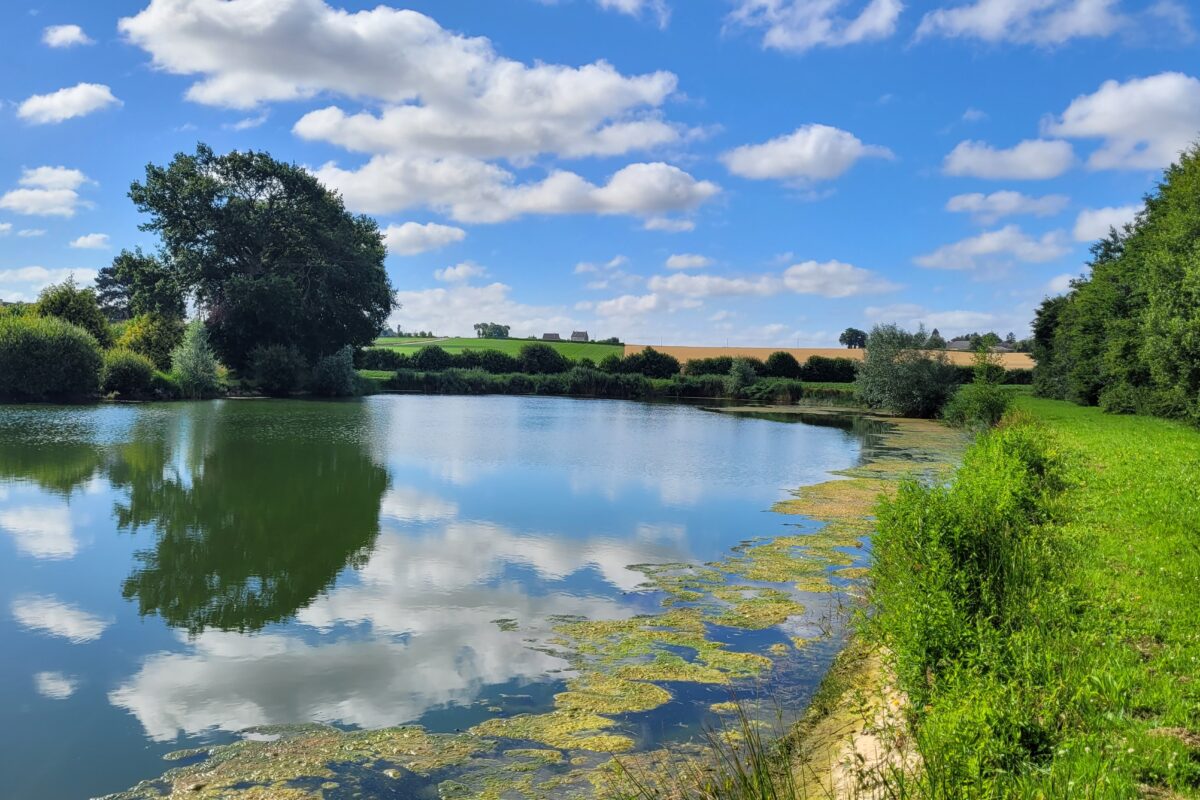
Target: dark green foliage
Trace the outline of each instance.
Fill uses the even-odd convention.
[[[481,351],[464,351],[464,357],[469,353],[475,356],[477,363],[470,364],[492,374],[505,374],[519,372],[521,364],[518,358],[503,352],[494,350],[485,350]]]
[[[981,344],[975,355],[974,378],[972,383],[959,387],[946,404],[942,413],[947,422],[957,427],[978,427],[989,428],[998,424],[1011,404],[1012,396],[1003,386],[1004,371],[998,360]]]
[[[91,334],[102,347],[109,347],[112,342],[112,336],[108,321],[100,308],[95,290],[90,288],[80,289],[71,276],[63,283],[46,287],[40,294],[34,309],[36,315],[42,317],[54,317],[76,325]]]
[[[930,334],[926,344],[927,349],[945,349],[946,345],[946,342],[936,327]]]
[[[686,375],[728,375],[734,359],[730,356],[719,356],[709,358],[691,359],[684,364],[682,372]]]
[[[101,269],[96,280],[98,297],[102,310],[110,319],[120,320],[143,314],[157,314],[181,319],[185,312],[184,288],[179,284],[177,275],[159,257],[144,254],[139,247],[133,251],[123,250],[114,260],[112,264]]]
[[[839,337],[839,343],[848,348],[853,349],[861,349],[867,347],[868,338],[868,334],[860,329],[851,327],[846,329]]]
[[[859,362],[848,358],[829,358],[815,355],[810,357],[801,370],[800,377],[803,381],[821,383],[847,383],[855,381]]]
[[[869,407],[887,409],[904,416],[927,418],[937,416],[958,384],[958,374],[942,352],[924,350],[928,338],[922,329],[915,333],[906,332],[894,324],[876,326],[871,332],[866,349],[866,357],[857,374],[856,387],[859,395]]]
[[[247,366],[253,349],[270,346],[294,348],[309,361],[348,345],[361,348],[373,342],[394,305],[393,292],[384,269],[385,248],[377,224],[367,217],[348,214],[340,197],[322,186],[308,171],[258,152],[234,152],[218,157],[209,147],[200,144],[193,155],[179,153],[167,167],[148,165],[145,181],[132,184],[130,195],[138,209],[152,218],[142,227],[161,236],[162,254],[176,283],[193,296],[205,314],[211,343],[226,364],[238,370]]]
[[[336,353],[319,359],[314,366],[310,383],[310,389],[314,395],[329,397],[349,397],[357,394],[356,375],[354,368],[352,347],[347,345]]]
[[[22,401],[35,401],[65,399],[80,399],[93,396],[98,390],[102,359],[100,348],[95,338],[82,328],[55,317],[0,316],[0,398]]]
[[[509,338],[510,326],[493,323],[478,323],[474,325],[475,334],[480,338],[503,339]]]
[[[285,397],[297,390],[302,383],[306,366],[305,360],[298,348],[281,345],[263,345],[250,352],[249,367],[256,388],[264,394],[277,397]]]
[[[757,373],[751,359],[739,357],[734,357],[729,372],[726,377],[726,393],[731,397],[738,397],[752,384],[757,380]]]
[[[532,375],[564,373],[573,367],[571,360],[549,345],[541,343],[533,343],[522,346],[517,357],[522,372]]]
[[[801,365],[793,355],[784,351],[777,351],[767,357],[762,375],[766,377],[794,379],[800,379],[802,375]]]
[[[143,397],[151,393],[154,385],[155,364],[145,356],[127,349],[118,348],[107,351],[104,356],[101,378],[101,391],[106,394],[116,394],[126,399]]]
[[[366,370],[393,370],[412,368],[412,358],[409,354],[386,348],[368,348],[355,352],[355,368]]]
[[[434,394],[459,394],[478,395],[491,394],[578,396],[618,399],[655,399],[716,398],[725,396],[725,379],[719,376],[678,376],[668,379],[651,379],[638,374],[612,373],[577,366],[564,373],[495,375],[479,369],[451,369],[438,372],[421,372],[413,370],[400,370],[384,384],[386,389]],[[799,385],[792,387],[787,397],[799,397]],[[776,397],[783,391],[776,388]]]
[[[443,348],[436,346],[428,346],[420,349],[412,358],[412,368],[427,371],[436,371],[451,368],[454,364],[453,357]]]
[[[218,366],[214,355],[208,344],[206,331],[202,323],[196,321],[187,326],[182,341],[171,354],[171,376],[177,385],[182,396],[191,399],[200,399],[214,396],[220,389]]]
[[[153,312],[140,315],[122,324],[121,331],[116,341],[116,346],[138,353],[150,359],[158,370],[169,370],[171,365],[171,354],[183,339],[185,325],[181,318]]]
[[[1034,353],[1038,363],[1035,385],[1038,394],[1122,412],[1132,411],[1184,418],[1200,424],[1200,171],[1200,147],[1193,147],[1165,172],[1155,191],[1148,195],[1136,222],[1114,231],[1092,247],[1091,274],[1075,281],[1067,296],[1045,301],[1035,322]]]
[[[680,373],[680,362],[671,355],[647,347],[642,351],[611,362],[609,356],[602,360],[600,368],[613,372],[624,374],[636,374],[651,378],[668,378]]]
[[[184,394],[179,382],[172,373],[156,371],[152,379],[151,386],[152,393],[157,397],[164,400],[171,400],[183,398]]]

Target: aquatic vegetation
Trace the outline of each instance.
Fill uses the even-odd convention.
[[[471,729],[471,733],[483,737],[497,737],[515,740],[536,742],[562,749],[588,750],[598,752],[622,752],[632,748],[634,742],[629,737],[601,732],[612,728],[617,724],[612,719],[589,712],[567,708],[541,714],[525,714],[507,718],[494,718],[483,722]]]
[[[586,676],[572,681],[568,684],[569,690],[555,695],[555,705],[559,708],[603,714],[617,714],[650,710],[666,704],[671,698],[669,691],[651,683],[629,680],[599,673],[591,673]]]

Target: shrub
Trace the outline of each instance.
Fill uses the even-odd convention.
[[[520,371],[521,366],[518,358],[497,350],[484,350],[479,353],[479,368],[489,373],[496,374],[508,374]]]
[[[121,332],[116,341],[117,347],[138,353],[150,359],[158,370],[170,369],[172,352],[182,340],[185,326],[181,319],[156,313],[150,313],[138,316],[122,324]]]
[[[690,360],[683,366],[683,373],[690,376],[707,375],[716,375],[727,376],[732,366],[733,358],[729,356],[718,356],[718,357],[695,359]]]
[[[35,306],[35,315],[43,317],[54,317],[76,325],[91,334],[102,347],[109,347],[113,341],[108,321],[100,308],[97,296],[93,288],[79,289],[72,276],[62,283],[49,286],[43,289]]]
[[[450,354],[442,348],[437,346],[427,346],[421,348],[412,359],[412,367],[419,370],[428,371],[438,371],[448,369],[453,366],[453,360]]]
[[[992,427],[999,423],[1011,403],[1011,396],[1002,386],[1004,371],[997,358],[981,347],[975,354],[974,382],[958,389],[943,409],[943,416],[950,424],[960,427],[970,427],[975,426]]]
[[[155,371],[151,384],[151,390],[154,395],[161,399],[168,400],[177,399],[183,396],[183,393],[179,383],[174,376],[169,373],[160,371]]]
[[[359,351],[355,357],[355,366],[360,369],[369,370],[394,370],[410,368],[412,359],[408,354],[385,348],[370,348]]]
[[[811,356],[802,369],[799,377],[805,381],[812,382],[845,383],[852,382],[856,379],[859,362],[848,358],[829,358],[821,356]]]
[[[303,357],[297,348],[285,345],[259,345],[251,351],[249,364],[254,384],[259,391],[274,397],[285,397],[298,389],[301,384],[306,365]]]
[[[927,338],[922,328],[916,333],[908,333],[893,324],[875,326],[868,340],[865,360],[859,368],[856,380],[858,394],[869,407],[888,409],[900,415],[927,418],[937,416],[958,384],[957,373],[943,352],[923,350]]]
[[[1033,385],[1034,371],[1030,369],[1020,368],[1006,370],[1003,379],[1003,383],[1007,385]]]
[[[147,357],[131,350],[118,348],[108,351],[104,355],[103,366],[101,374],[101,389],[105,394],[115,393],[123,397],[141,397],[146,395],[152,390],[155,371],[154,363]]]
[[[208,343],[206,330],[201,322],[197,321],[187,326],[182,340],[172,353],[172,375],[183,397],[195,399],[210,397],[216,394],[220,386],[217,361]]]
[[[796,358],[790,353],[783,351],[777,351],[768,356],[763,373],[765,377],[795,379],[801,378],[802,368]]]
[[[608,354],[600,360],[598,367],[601,371],[612,374],[619,374],[623,373],[623,356],[616,354]]]
[[[348,345],[333,354],[319,359],[314,367],[310,387],[311,391],[315,394],[328,397],[345,397],[354,396],[357,392],[356,374],[353,363],[353,348]]]
[[[747,399],[758,403],[792,404],[807,396],[808,392],[801,381],[787,378],[768,378],[758,380],[743,390],[741,394]]]
[[[30,401],[83,398],[94,395],[98,389],[102,360],[101,351],[96,339],[82,328],[57,318],[22,316],[0,316],[0,398]]]
[[[572,367],[571,361],[550,345],[542,343],[533,343],[522,346],[518,355],[521,371],[528,374],[556,374],[568,371]]]
[[[640,352],[625,357],[622,362],[620,371],[627,374],[638,374],[651,378],[668,378],[680,373],[680,362],[671,355],[647,347]]]
[[[732,397],[737,397],[757,379],[757,374],[750,359],[738,357],[733,359],[731,367],[725,382],[727,394]]]

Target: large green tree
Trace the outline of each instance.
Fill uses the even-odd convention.
[[[171,318],[183,318],[185,311],[184,291],[174,271],[160,257],[144,254],[140,247],[132,251],[123,249],[112,264],[101,269],[96,279],[97,294],[102,309],[110,319],[121,320],[144,314],[155,314]]]
[[[320,184],[314,176],[296,165],[283,163],[262,152],[232,152],[220,156],[201,143],[194,154],[179,153],[168,166],[147,165],[145,181],[132,184],[130,196],[138,209],[151,217],[142,227],[161,236],[162,255],[179,285],[191,294],[204,315],[211,344],[226,364],[244,370],[255,347],[274,345],[296,347],[310,362],[347,346],[367,346],[376,338],[394,306],[394,293],[384,268],[385,248],[377,223],[368,217],[348,213],[339,195]]]

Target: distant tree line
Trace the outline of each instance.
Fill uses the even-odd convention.
[[[1040,395],[1100,407],[1114,413],[1143,413],[1200,422],[1200,146],[1193,146],[1166,170],[1133,222],[1113,230],[1090,248],[1089,273],[1074,280],[1068,293],[1043,301],[1034,320],[1035,391]]]

